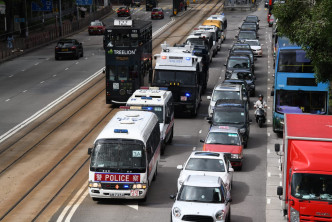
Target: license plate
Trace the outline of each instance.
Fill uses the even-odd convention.
[[[68,51],[68,49],[63,49],[60,51]]]
[[[185,96],[181,96],[180,100],[183,101],[187,101],[187,97]]]
[[[110,193],[110,196],[115,197],[120,197],[124,196],[124,193]]]
[[[130,196],[139,196],[139,190],[131,190],[130,192]]]

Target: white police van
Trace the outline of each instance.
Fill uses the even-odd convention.
[[[221,30],[217,27],[212,25],[202,25],[198,27],[198,30],[204,30],[204,31],[212,33],[215,39],[217,48],[217,51],[220,51],[222,42],[221,34]]]
[[[174,110],[172,92],[166,88],[160,87],[141,87],[141,89],[136,90],[133,94],[128,100],[125,106],[119,106],[123,109],[134,110],[141,110],[153,112],[157,115],[159,122],[161,138],[161,154],[164,154],[164,152],[166,145],[172,142],[174,130]]]
[[[138,199],[146,199],[148,189],[152,182],[156,178],[157,172],[157,167],[160,160],[160,134],[158,118],[154,113],[142,111],[118,111],[115,115],[105,127],[95,140],[93,148],[89,148],[87,153],[91,155],[89,174],[89,182],[88,186],[90,196],[96,201],[105,198]]]

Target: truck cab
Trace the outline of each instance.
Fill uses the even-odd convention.
[[[206,73],[203,72],[203,65],[200,57],[192,55],[193,50],[193,46],[189,44],[183,47],[171,47],[165,43],[161,45],[162,49],[161,53],[154,56],[156,63],[152,79],[152,86],[161,87],[167,87],[173,93],[173,101],[175,112],[175,114],[179,114],[188,113],[193,116],[197,116],[197,112],[201,99],[202,87],[207,84]]]
[[[277,187],[277,194],[282,201],[282,208],[284,215],[288,215],[288,221],[329,221],[332,217],[332,167],[331,163],[332,155],[332,128],[330,123],[332,122],[332,116],[296,114],[285,114],[285,123],[283,143],[283,149],[280,151],[280,145],[276,143],[275,150],[283,158],[282,165],[282,186]]]

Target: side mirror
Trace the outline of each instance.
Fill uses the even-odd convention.
[[[173,194],[169,196],[169,198],[174,200],[176,197],[176,196],[177,195]]]
[[[278,196],[282,196],[283,194],[283,187],[282,186],[278,186],[277,189],[277,194]]]
[[[210,117],[206,117],[207,122],[208,121],[211,121],[213,119]]]
[[[235,35],[235,38],[238,38],[238,35]]]
[[[177,165],[177,169],[182,170],[183,168],[183,166],[181,165]]]
[[[206,141],[201,139],[200,142],[203,143]]]
[[[91,155],[92,153],[92,148],[88,148],[88,155]]]
[[[234,172],[234,167],[233,169],[230,165],[229,170],[229,172]]]
[[[280,144],[275,144],[275,152],[278,152],[276,153],[280,152]]]
[[[224,66],[227,66],[227,64],[224,64]]]
[[[259,36],[257,36],[256,39],[259,39]]]
[[[249,123],[252,123],[252,119],[249,119]]]
[[[210,100],[211,100],[211,96],[207,96],[207,99]]]

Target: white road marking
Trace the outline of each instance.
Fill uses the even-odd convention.
[[[86,181],[80,189],[70,201],[67,205],[63,210],[57,220],[57,222],[61,222],[67,213],[68,211],[77,200],[80,196],[85,188],[86,189],[87,189],[87,185],[86,185],[88,181]]]
[[[268,78],[268,81],[270,81],[270,78]]]
[[[10,75],[9,78],[13,77],[15,75]]]
[[[269,177],[271,177],[271,173],[269,171],[267,175]]]
[[[134,205],[125,205],[127,206],[134,209],[138,211],[138,204]]]
[[[271,199],[269,198],[267,198],[267,204],[270,204],[271,203]]]
[[[196,147],[193,147],[193,151],[197,150],[196,149]]]
[[[56,77],[58,75],[55,74],[51,77]]]
[[[202,132],[202,130],[200,130],[199,133],[200,135]]]
[[[21,70],[23,72],[26,70],[23,70],[25,69]]]
[[[74,63],[77,64],[79,64],[79,62]]]
[[[70,68],[65,68],[65,70],[68,70]]]
[[[78,203],[74,204],[67,217],[65,221],[66,222],[70,222],[73,215],[79,206],[83,201],[88,194],[88,189],[86,189],[82,196],[80,198],[77,202]],[[87,185],[85,184],[84,184],[85,186]]]
[[[7,99],[7,100],[4,101],[6,102],[11,101],[9,100],[11,99]]]
[[[39,83],[42,84],[46,81],[42,81],[42,82]]]
[[[270,133],[268,133],[267,134],[270,138]]]
[[[270,152],[270,149],[267,149],[267,153],[270,154],[271,150]]]
[[[23,90],[25,91],[21,91],[24,93],[25,93],[29,90]]]
[[[268,123],[272,122],[268,119],[268,121],[267,119]]]
[[[40,63],[36,63],[33,65],[38,65]]]
[[[40,110],[38,111],[30,117],[17,125],[5,133],[0,136],[0,143],[2,142],[20,130],[33,121],[58,104],[64,100],[72,94],[102,73],[104,67],[103,67],[88,78],[76,86],[65,93],[57,99],[52,102]]]

